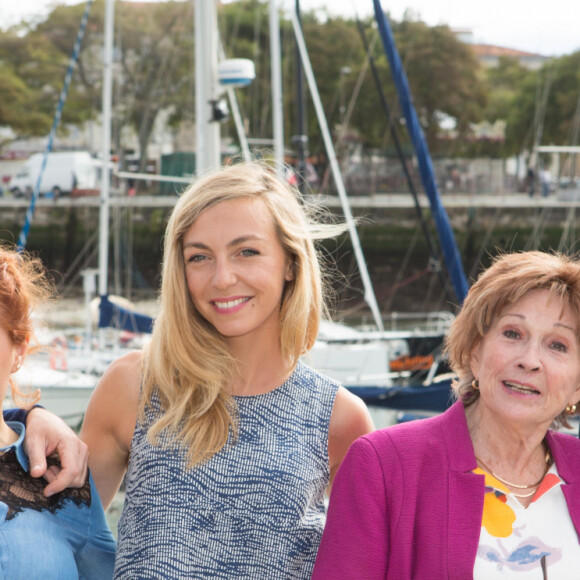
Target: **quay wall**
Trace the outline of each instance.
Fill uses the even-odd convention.
[[[404,311],[455,310],[456,298],[444,284],[446,279],[431,256],[427,240],[417,214],[422,215],[433,243],[438,248],[438,237],[427,205],[423,200],[419,211],[405,198],[405,203],[394,203],[391,195],[380,204],[376,198],[356,198],[351,210],[359,221],[358,229],[362,247],[380,307],[384,311]],[[528,200],[524,195],[515,200],[495,198],[497,203],[468,203],[456,197],[447,199],[446,207],[468,278],[473,281],[482,265],[498,252],[538,249],[578,250],[577,233],[580,229],[580,208],[560,203],[553,198]],[[54,276],[60,292],[64,296],[82,296],[81,270],[88,267],[97,268],[99,211],[98,198],[92,200],[80,199],[39,200],[27,244],[27,250],[40,256]],[[163,201],[157,198],[154,203],[115,203],[110,209],[109,292],[135,298],[152,298],[158,290],[163,234],[174,199]],[[338,312],[365,315],[361,284],[350,242],[346,238],[325,243],[323,255],[334,282],[334,303]],[[0,239],[16,243],[25,219],[27,204],[3,199],[0,203]],[[342,211],[335,201],[324,204],[340,218]]]

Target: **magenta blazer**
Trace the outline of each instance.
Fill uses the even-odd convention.
[[[462,403],[458,402],[442,415],[378,430],[355,441],[344,459],[333,484],[327,520],[312,578],[316,580],[374,580],[447,579],[464,580],[472,578],[480,534],[484,495],[484,476],[471,473],[477,466]],[[580,533],[580,441],[572,436],[549,431],[547,439],[560,476],[566,483],[563,490],[576,531]]]

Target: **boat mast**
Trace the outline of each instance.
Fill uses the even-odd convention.
[[[273,112],[273,132],[275,164],[277,173],[280,178],[283,178],[284,170],[284,142],[283,119],[282,74],[281,76],[281,59],[279,17],[277,4],[277,0],[270,0],[269,11],[269,22],[271,65],[272,102]]]
[[[339,197],[349,232],[364,289],[364,299],[370,308],[378,330],[383,331],[384,326],[364,257],[342,177],[322,104],[307,51],[300,22],[297,14],[294,10],[291,15],[294,32],[302,63],[320,128]]]
[[[220,152],[220,128],[219,123],[213,120],[213,109],[218,100],[217,90],[218,46],[217,9],[215,0],[195,0],[194,22],[195,32],[195,42],[196,124],[196,174],[200,175],[219,168],[221,163]]]
[[[303,82],[304,74],[303,70],[304,66],[299,45],[296,43],[295,74],[297,111],[296,126],[297,133],[292,139],[297,148],[297,163],[296,170],[298,181],[298,185],[301,192],[305,193],[306,159],[306,152],[308,148],[308,137],[306,127],[306,95]],[[302,28],[301,21],[300,4],[300,0],[295,0],[295,9],[293,15],[300,29]]]
[[[113,49],[114,14],[114,0],[107,0],[105,10],[103,72],[103,86],[102,101],[103,105],[102,122],[103,139],[102,146],[102,168],[100,198],[99,229],[99,275],[98,288],[101,299],[108,294],[108,251],[109,229],[110,183],[110,173],[109,169],[111,141],[112,95]]]
[[[428,147],[412,98],[407,78],[398,52],[387,16],[383,11],[379,0],[373,0],[375,15],[380,35],[389,64],[410,138],[416,154],[421,178],[438,232],[441,248],[457,300],[462,303],[468,291],[469,286],[455,239],[446,211],[441,201],[431,158]]]

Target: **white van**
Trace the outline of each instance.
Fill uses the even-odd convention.
[[[39,189],[39,196],[56,197],[63,195],[70,195],[73,191],[79,194],[87,194],[98,193],[98,161],[91,156],[89,152],[83,151],[61,152],[49,153]],[[10,180],[9,189],[15,197],[30,197],[36,185],[44,157],[44,153],[38,153],[31,156],[24,164],[21,170]]]

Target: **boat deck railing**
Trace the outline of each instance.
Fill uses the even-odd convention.
[[[418,334],[444,334],[450,327],[455,318],[454,314],[448,311],[433,311],[429,312],[393,312],[382,317],[385,331],[389,333],[397,332],[406,333],[412,332]],[[356,325],[357,329],[364,332],[369,332],[376,331],[376,326],[363,322]]]

